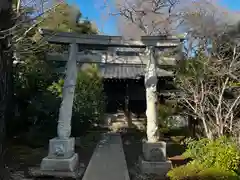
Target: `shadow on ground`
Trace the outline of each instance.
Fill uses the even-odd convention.
[[[124,127],[119,129],[118,132],[122,133],[121,134],[123,145],[123,147],[125,155],[128,168],[130,177],[130,179],[135,179],[135,172],[133,172],[133,170],[135,171],[137,163],[138,163],[139,156],[142,154],[142,138],[143,140],[146,136],[145,132],[140,130],[136,127],[133,125],[134,126],[130,128]]]
[[[48,144],[46,144],[42,147],[38,148],[32,148],[25,144],[19,143],[19,141],[12,139],[10,139],[7,145],[7,149],[4,158],[5,165],[4,169],[1,170],[0,176],[0,180],[24,180],[22,179],[30,180],[34,179],[34,178],[30,178],[28,174],[28,168],[33,167],[39,167],[42,159],[43,157],[47,156],[48,150]],[[99,142],[101,131],[92,131],[87,133],[82,137],[80,137],[80,145],[74,150],[78,153],[80,161],[80,165],[87,167],[88,164],[97,143]],[[47,180],[51,180],[55,178],[41,178],[42,179]],[[35,180],[39,179],[40,180],[41,179],[36,177]],[[67,178],[65,178],[61,180],[67,180]]]
[[[146,137],[145,131],[140,130],[138,127],[134,126],[132,128],[128,128],[125,126],[126,127],[119,128],[117,131],[121,133],[123,142],[123,146],[127,163],[130,177],[131,180],[158,180],[158,177],[156,176],[145,175],[141,173],[138,162],[139,158],[142,154],[142,140],[147,138]],[[173,167],[179,166],[187,163],[189,160],[184,159],[181,155],[185,151],[186,147],[182,143],[183,139],[187,136],[183,136],[181,132],[180,135],[178,132],[173,134],[173,136],[172,137],[169,133],[167,137],[161,139],[167,142],[167,157],[172,161],[173,165]]]
[[[134,166],[142,152],[142,139],[145,138],[145,133],[141,131],[136,128],[132,127],[134,128],[125,128],[121,133],[123,144],[123,146],[126,158],[127,164],[129,169],[133,166]]]

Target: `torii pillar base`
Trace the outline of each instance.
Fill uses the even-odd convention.
[[[160,142],[149,143],[151,142],[143,142],[143,157],[142,155],[139,159],[139,163],[141,171],[144,174],[153,174],[157,175],[159,179],[166,179],[166,176],[168,172],[172,167],[172,162],[168,160],[167,161],[166,152],[166,142],[162,141],[158,141]]]
[[[79,161],[78,154],[74,152],[75,140],[74,138],[63,139],[55,138],[54,138],[49,141],[49,153],[47,157],[43,158],[41,163],[40,168],[31,168],[29,172],[30,175],[36,177],[61,177],[77,179],[81,177],[83,173],[84,169],[79,166]]]

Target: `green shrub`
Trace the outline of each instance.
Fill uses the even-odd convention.
[[[7,122],[7,137],[21,136],[25,135],[35,140],[40,138],[34,138],[32,132],[40,132],[39,135],[49,138],[56,135],[56,120],[58,115],[58,111],[60,102],[52,93],[47,90],[47,87],[54,81],[58,78],[58,74],[54,73],[48,64],[44,60],[43,54],[39,53],[33,54],[29,53],[29,54],[20,58],[25,63],[21,63],[14,67],[13,80],[14,80],[13,87],[13,98],[12,117]]]
[[[239,178],[237,174],[233,172],[217,168],[205,168],[202,166],[194,164],[187,164],[189,165],[180,166],[173,169],[168,172],[168,174],[167,174],[170,179],[171,180],[239,180]]]
[[[206,138],[201,139],[196,141],[197,140],[193,140],[191,139],[187,144],[187,149],[185,153],[183,155],[185,158],[198,159],[204,156],[207,152],[204,151],[206,151],[206,147],[210,142],[210,140]]]
[[[204,169],[198,173],[198,176],[197,174],[199,180],[238,180],[240,179],[238,175],[235,172],[222,170],[223,169],[211,168],[206,168],[208,169]]]
[[[167,176],[171,179],[169,180],[190,180],[194,178],[202,169],[203,168],[195,164],[187,164],[189,165],[185,165],[174,168],[168,172]]]
[[[77,82],[75,90],[72,118],[72,136],[79,136],[95,124],[98,124],[102,122],[104,116],[105,106],[105,97],[103,91],[103,85],[102,80],[98,73],[98,70],[96,66],[92,66],[86,70],[78,72]],[[48,89],[59,98],[62,97],[62,88],[64,84],[64,80],[60,79],[57,83],[53,83]]]
[[[102,80],[98,73],[99,73],[98,69],[96,66],[92,66],[84,71],[80,71],[78,74],[77,83],[75,91],[74,104],[74,112],[81,120],[81,117],[84,118],[92,123],[101,123],[103,119],[105,110],[105,97],[103,92],[104,90]]]
[[[240,163],[240,153],[239,148],[235,142],[230,138],[225,137],[221,137],[215,140],[213,140],[205,139],[205,138],[198,141],[193,141],[189,143],[186,152],[182,155],[186,158],[190,158],[193,159],[192,164],[200,164],[205,167],[208,168],[217,168],[222,169],[228,171],[238,171],[238,170]]]

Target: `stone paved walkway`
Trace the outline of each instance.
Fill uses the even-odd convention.
[[[109,133],[111,134],[106,134],[102,139],[96,148],[94,152],[87,168],[84,175],[83,180],[129,180],[129,176],[126,162],[121,138],[120,134],[116,133]]]

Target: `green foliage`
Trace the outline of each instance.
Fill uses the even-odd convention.
[[[59,74],[55,73],[50,63],[45,61],[45,54],[48,52],[62,51],[64,47],[60,46],[47,44],[44,39],[41,38],[37,28],[41,27],[53,30],[64,31],[68,31],[86,34],[96,34],[97,30],[93,27],[91,22],[87,21],[81,21],[81,13],[74,10],[68,5],[63,3],[53,10],[48,11],[47,13],[31,22],[30,17],[34,11],[28,11],[32,8],[26,9],[27,13],[22,13],[22,19],[27,20],[25,23],[21,23],[17,28],[16,32],[13,37],[14,47],[17,59],[21,61],[21,63],[17,64],[14,70],[14,106],[15,112],[13,119],[8,121],[8,136],[14,136],[25,132],[25,134],[31,143],[36,142],[36,139],[40,140],[43,136],[47,140],[56,135],[56,128],[58,117],[58,113],[61,100],[61,88],[63,84],[63,80],[53,84],[52,83],[57,81],[60,77]],[[87,128],[83,127],[77,131],[85,132]],[[74,20],[73,16],[78,14],[78,19]],[[82,119],[76,115],[74,115],[75,119]],[[32,25],[36,23],[36,27]]]
[[[215,140],[210,140],[205,138],[198,141],[193,141],[188,144],[188,147],[186,151],[183,155],[184,155],[184,157],[193,159],[192,164],[199,164],[205,167],[206,168],[217,168],[222,169],[228,171],[233,171],[237,172],[240,164],[240,153],[239,148],[234,140],[225,137],[221,137]]]
[[[176,77],[175,82],[178,86],[182,87],[187,84],[184,84],[190,81],[192,83],[197,84],[201,81],[198,80],[202,80],[206,78],[206,77],[210,77],[212,75],[212,71],[209,67],[210,61],[211,60],[207,57],[200,51],[196,56],[187,60],[180,61],[178,64],[176,72]]]
[[[174,168],[168,172],[167,176],[171,179],[169,180],[188,180],[189,177],[189,180],[191,180],[190,177],[192,177],[192,180],[201,170],[203,168],[195,164],[188,164],[190,165],[185,165]]]
[[[168,174],[167,174],[170,179],[171,180],[239,180],[239,176],[236,173],[229,171],[217,168],[205,168],[205,167],[194,164],[189,164],[181,166],[180,166],[173,169],[168,172]]]
[[[74,136],[79,136],[80,130],[84,131],[86,129],[93,125],[94,123],[97,124],[101,123],[103,119],[105,107],[105,102],[103,90],[103,85],[102,80],[98,73],[98,69],[96,66],[92,66],[84,71],[80,71],[78,74],[74,100],[73,113],[72,121],[73,125],[72,126],[73,130],[72,132]],[[62,88],[64,84],[64,80],[60,79],[57,83],[53,83],[48,89],[51,92],[58,97],[62,97]]]
[[[75,98],[74,105],[74,110],[78,115],[79,119],[81,116],[86,117],[86,115],[89,120],[89,121],[98,122],[98,123],[102,120],[104,112],[105,105],[104,103],[105,101],[103,91],[103,85],[102,80],[98,73],[99,72],[97,67],[93,65],[93,67],[87,69],[87,70],[79,72],[77,82]]]
[[[52,73],[52,69],[37,55],[33,54],[33,55],[27,57],[24,63],[18,65],[15,70],[14,79],[14,89],[15,111],[16,113],[11,121],[8,121],[8,136],[14,136],[18,135],[22,133],[27,133],[27,140],[35,143],[34,139],[40,140],[40,135],[43,139],[47,139],[56,135],[56,130],[58,111],[60,103],[59,99],[58,99],[47,90],[47,87],[58,77],[56,74]]]
[[[205,146],[212,141],[206,138],[204,138],[199,140],[198,141],[194,140],[191,139],[187,144],[188,145],[187,148],[186,152],[183,154],[185,158],[197,159],[197,158],[201,157],[206,153],[205,150],[206,152]]]
[[[230,138],[225,137],[221,137],[214,140],[210,140],[206,138],[201,139],[197,141],[195,140],[190,140],[188,143],[187,149],[183,155],[186,159],[187,157],[193,160],[186,165],[174,168],[168,172],[168,177],[172,180],[221,180],[219,179],[226,180],[238,180],[240,179],[238,175],[239,171],[240,159],[240,153],[239,148],[234,140]]]
[[[57,97],[61,98],[62,96],[62,89],[64,84],[64,80],[62,78],[57,81],[59,82],[53,82],[52,85],[47,88],[50,92],[51,92]]]
[[[57,6],[54,10],[55,11],[49,11],[49,12],[45,14],[45,16],[39,18],[40,23],[39,26],[43,28],[65,32],[75,32],[85,34],[96,34],[98,30],[94,27],[92,23],[86,20],[82,21],[81,20],[82,15],[80,11],[73,6],[69,5],[65,3],[61,3],[61,4]]]
[[[17,65],[15,75],[15,84],[16,90],[17,92],[25,90],[41,91],[42,90],[50,83],[51,83],[54,78],[54,76],[52,72],[52,70],[45,62],[42,57],[41,57],[34,54],[28,56],[23,63]],[[53,76],[48,76],[51,75]]]
[[[219,168],[220,169],[216,168],[206,168],[208,169],[204,169],[198,173],[198,175],[200,178],[200,180],[238,180],[240,179],[238,175],[235,172],[223,170]]]

